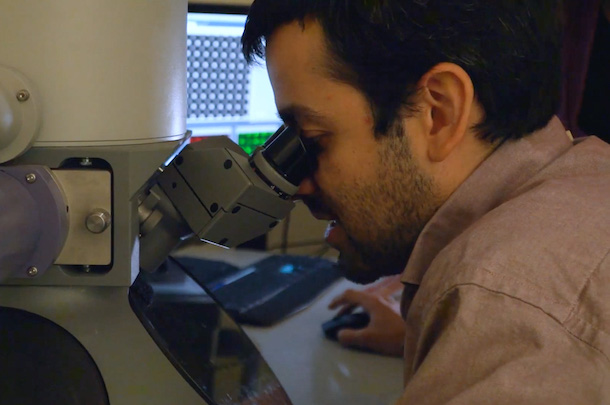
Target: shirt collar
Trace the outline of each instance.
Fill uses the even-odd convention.
[[[418,238],[401,278],[402,283],[420,284],[427,269],[438,253],[457,236],[484,215],[508,199],[515,191],[535,174],[566,151],[573,144],[558,118],[554,117],[546,127],[518,140],[506,141],[483,162],[456,190],[427,223]]]

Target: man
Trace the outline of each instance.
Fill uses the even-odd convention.
[[[331,220],[326,241],[340,251],[340,261],[349,279],[368,284],[384,275],[403,273],[402,312],[405,318],[405,388],[399,404],[610,404],[610,203],[610,149],[595,137],[574,145],[554,114],[560,94],[559,14],[557,1],[498,0],[494,1],[434,0],[255,0],[242,41],[246,58],[265,57],[279,112],[286,124],[298,128],[305,143],[314,145],[317,168],[301,185],[299,194],[316,217]],[[357,298],[344,297],[344,305],[358,304]],[[373,312],[371,324],[383,329]]]

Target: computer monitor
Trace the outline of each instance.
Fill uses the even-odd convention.
[[[247,7],[190,5],[187,20],[187,128],[192,131],[192,141],[197,141],[201,137],[225,135],[237,143],[249,153],[257,146],[263,143],[282,123],[278,117],[272,90],[264,62],[248,67],[241,51],[241,39],[247,15]]]

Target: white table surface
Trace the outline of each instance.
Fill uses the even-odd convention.
[[[334,284],[307,308],[271,327],[243,327],[272,369],[288,394],[294,405],[336,405],[341,404],[360,405],[371,404],[380,405],[393,404],[402,391],[403,363],[401,359],[343,348],[337,343],[324,338],[320,325],[333,316],[334,312],[326,308],[332,298],[348,288],[363,288],[345,280]],[[182,248],[179,254],[225,261],[238,266],[246,266],[268,255],[263,252],[227,250],[205,245]]]

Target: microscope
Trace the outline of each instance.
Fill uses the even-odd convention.
[[[256,403],[261,398],[276,398],[271,403],[290,403],[271,370],[235,324],[192,279],[167,258],[180,242],[191,236],[229,249],[267,232],[289,213],[300,181],[312,171],[309,155],[297,131],[284,126],[250,156],[226,137],[211,137],[190,145],[186,123],[186,0],[95,1],[91,0],[18,1],[2,0],[0,19],[0,157],[0,397],[1,404],[219,404]]]

